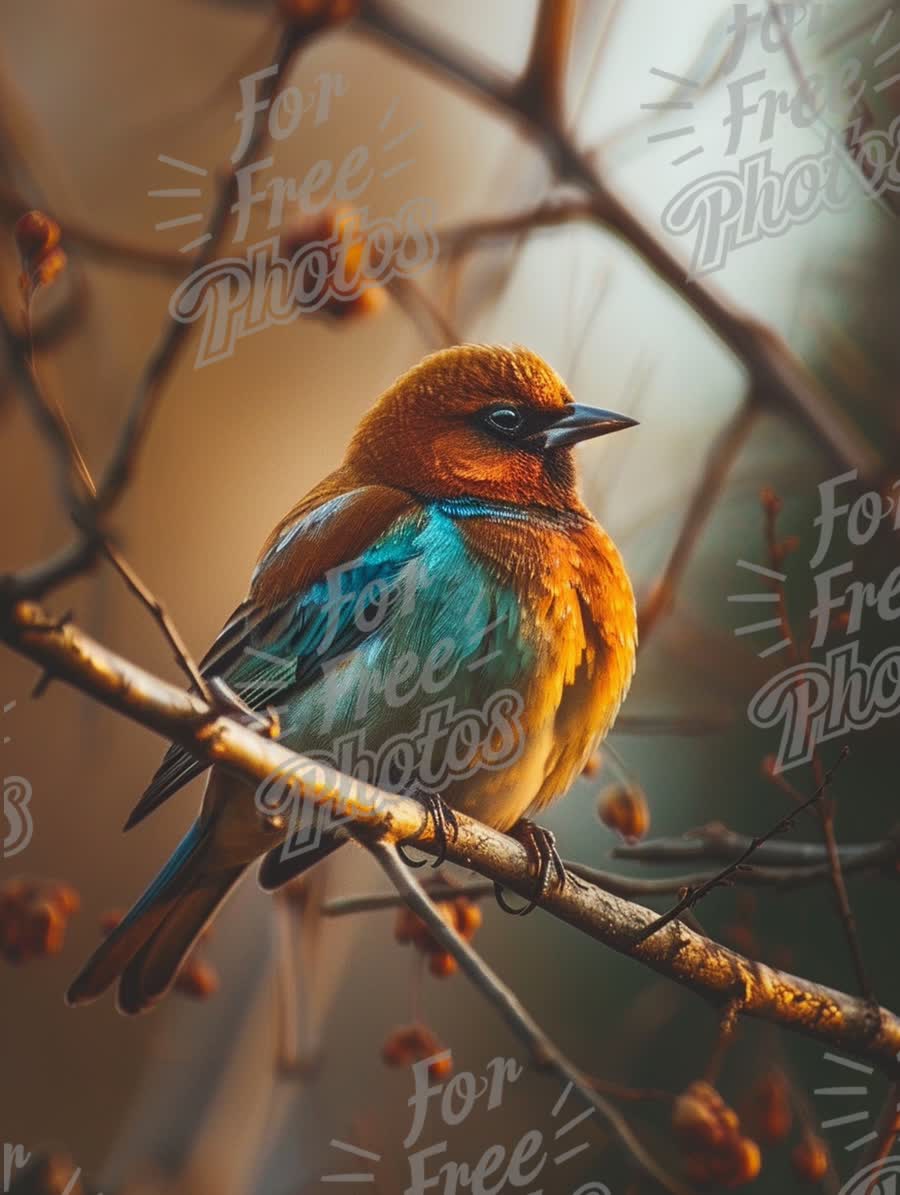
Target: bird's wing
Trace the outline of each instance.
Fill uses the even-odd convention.
[[[200,665],[204,677],[220,676],[249,707],[257,711],[278,703],[288,693],[293,695],[321,676],[325,665],[359,646],[374,629],[352,601],[334,601],[336,583],[345,595],[362,595],[370,586],[386,588],[415,555],[416,514],[421,508],[408,494],[383,486],[362,486],[329,496],[321,487],[287,517],[268,541],[254,575],[248,598],[234,611]],[[130,829],[208,767],[180,745],[172,745],[124,827]],[[390,613],[389,608],[378,623],[380,630]],[[340,580],[328,579],[333,570],[339,570]]]

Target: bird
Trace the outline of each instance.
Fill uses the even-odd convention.
[[[521,346],[462,344],[429,355],[394,381],[361,419],[339,467],[310,490],[279,522],[263,545],[246,597],[229,618],[199,667],[204,677],[218,680],[245,710],[276,710],[281,743],[387,789],[419,797],[445,835],[454,831],[458,812],[520,838],[530,850],[540,886],[566,879],[552,836],[531,819],[567,792],[616,718],[634,675],[637,641],[635,598],[621,554],[580,497],[574,445],[636,425],[633,418],[576,403],[559,374],[536,353]],[[259,860],[258,883],[271,891],[347,842],[348,835],[328,827],[305,853],[286,853],[284,819],[261,817],[258,793],[249,782],[215,766],[210,769],[199,814],[158,876],[89,959],[65,994],[69,1005],[85,1004],[118,981],[117,1008],[128,1015],[148,1010],[167,993],[192,946],[248,869]],[[173,744],[125,825],[131,829],[209,766]]]

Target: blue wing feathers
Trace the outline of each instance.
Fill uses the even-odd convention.
[[[398,518],[361,556],[326,571],[325,576],[264,613],[250,600],[238,607],[203,662],[205,675],[219,675],[253,709],[275,706],[289,731],[291,745],[300,751],[313,749],[302,713],[297,713],[304,695],[322,680],[328,667],[358,651],[365,650],[374,686],[390,652],[411,651],[423,662],[441,638],[453,642],[455,656],[461,661],[457,701],[467,701],[487,685],[492,691],[514,683],[524,658],[520,644],[513,653],[501,647],[518,636],[518,609],[514,594],[500,591],[470,557],[455,521],[466,514],[433,506],[414,518]],[[131,828],[207,767],[182,747],[172,746],[125,826]],[[395,616],[403,612],[401,640],[387,646]],[[303,540],[293,537],[291,550],[299,551]]]
[[[340,566],[339,575],[319,581],[270,612],[262,613],[250,599],[237,607],[201,664],[204,676],[221,676],[246,704],[255,710],[278,705],[320,678],[326,665],[364,644],[376,620],[380,631],[391,614],[391,605],[399,606],[403,599],[396,584],[401,572],[419,555],[415,522],[407,519],[394,526],[359,559]],[[209,766],[176,744],[169,748],[153,778],[124,826],[131,829]],[[379,601],[385,603],[377,620],[372,617],[372,607]]]

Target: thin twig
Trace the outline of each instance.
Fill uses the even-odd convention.
[[[644,941],[675,920],[686,910],[692,908],[712,890],[727,881],[754,853],[764,843],[792,827],[800,813],[820,800],[837,769],[850,752],[845,745],[832,769],[827,772],[818,788],[804,803],[790,811],[765,833],[752,839],[745,850],[733,861],[698,888],[690,891],[668,912],[641,931],[637,941]]]
[[[815,806],[821,823],[837,910],[847,942],[860,991],[870,1001],[874,1000],[873,990],[865,964],[860,940],[845,881],[835,830],[835,802],[830,799],[824,799]],[[777,600],[777,614],[794,663],[809,660],[809,644],[799,645],[789,615],[784,574],[780,573],[788,547],[777,539],[777,521],[781,508],[781,500],[772,491],[764,491],[763,498],[766,542],[772,571],[777,575],[773,585]],[[812,721],[807,711],[803,732],[804,740],[811,753],[814,780],[821,788],[827,784],[827,778],[814,738]]]
[[[666,1171],[643,1146],[620,1113],[594,1087],[591,1082],[561,1051],[533,1019],[515,995],[487,965],[465,939],[445,921],[418,880],[400,860],[395,846],[379,842],[369,844],[369,849],[412,911],[423,920],[439,945],[453,956],[464,973],[500,1014],[510,1029],[526,1046],[537,1069],[554,1073],[565,1084],[574,1089],[589,1106],[596,1109],[636,1165],[674,1195],[684,1195],[691,1190]]]
[[[677,837],[651,839],[615,846],[612,851],[613,858],[625,858],[649,863],[712,862],[730,861],[752,841],[749,837],[736,833],[717,822]],[[828,852],[821,843],[770,841],[759,847],[754,856],[755,864],[770,867],[792,867],[809,868],[828,864]],[[892,837],[882,841],[860,844],[845,844],[839,848],[844,870],[863,870],[873,866],[889,871],[895,867],[900,859],[900,839]]]
[[[28,291],[24,313],[26,338],[18,352],[11,328],[0,313],[0,329],[28,409],[57,458],[57,468],[67,507],[76,526],[86,530],[92,527],[93,505],[97,495],[96,485],[61,403],[47,395],[37,374],[29,341],[31,291]],[[117,570],[128,588],[147,609],[169,643],[177,661],[204,699],[212,703],[212,695],[192,655],[168,612],[109,538],[98,531],[96,539],[88,538],[87,543],[96,543]]]
[[[140,446],[161,395],[163,386],[189,334],[192,325],[170,318],[145,367],[118,443],[98,488],[98,504],[103,511],[116,502],[133,472]],[[213,260],[227,225],[237,194],[239,171],[257,158],[269,135],[269,106],[285,83],[292,64],[305,39],[298,26],[288,24],[283,28],[274,63],[276,70],[263,81],[252,129],[240,158],[225,172],[206,229],[207,241],[190,264],[189,273],[194,273]]]
[[[82,249],[97,260],[118,263],[128,267],[149,268],[156,272],[164,272],[181,278],[185,271],[185,256],[179,252],[142,245],[123,238],[113,236],[71,217],[47,209],[47,214],[56,220],[62,231],[63,244],[68,247],[75,246]],[[0,181],[0,209],[15,220],[34,206],[5,182]]]
[[[448,347],[462,343],[463,338],[423,287],[411,278],[402,278],[397,276],[388,283],[386,289],[403,311],[418,325],[430,347]]]
[[[675,592],[736,460],[745,444],[759,413],[759,405],[750,397],[741,403],[710,447],[699,479],[691,496],[676,540],[662,573],[639,608],[639,643],[643,647],[660,618],[671,608]]]
[[[627,898],[645,898],[682,893],[687,889],[696,889],[712,880],[720,873],[704,872],[650,879],[620,875],[566,859],[563,863],[568,871],[606,891]],[[831,883],[831,867],[828,861],[816,865],[791,867],[769,866],[742,866],[727,881],[737,886],[757,888],[772,888],[779,891]],[[393,894],[371,893],[350,897],[334,898],[322,907],[323,916],[338,917],[393,909],[402,904],[402,900]],[[450,900],[459,895],[475,901],[494,894],[494,885],[486,881],[471,881],[461,884],[445,882],[426,886],[431,899],[437,901]],[[877,873],[881,870],[892,869],[896,862],[896,850],[892,848],[888,854],[879,843],[870,860],[862,855],[844,868],[845,873]]]
[[[439,229],[437,233],[441,254],[453,258],[464,255],[481,243],[502,242],[525,233],[545,230],[580,222],[591,222],[593,218],[593,206],[587,199],[551,198],[520,212],[497,217],[466,221]]]
[[[213,704],[214,700],[210,688],[166,607],[143,581],[118,548],[106,540],[103,545],[104,552],[117,571],[132,594],[143,604],[159,627],[172,648],[176,660],[205,700]]]
[[[833,801],[824,801],[818,806],[828,858],[832,884],[838,911],[850,952],[860,991],[867,1000],[874,1001],[874,990],[866,968],[854,913],[851,906],[842,865],[835,829],[835,806]],[[822,775],[822,765],[817,753],[814,758],[814,774],[817,779]],[[822,784],[828,784],[826,776]]]

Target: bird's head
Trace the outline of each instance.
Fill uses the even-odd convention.
[[[542,358],[524,348],[466,345],[434,353],[399,378],[378,400],[356,429],[345,462],[360,480],[392,485],[427,497],[472,497],[568,509],[578,505],[576,473],[572,450],[575,443],[634,425],[636,420],[607,411],[576,404],[563,381]]]

